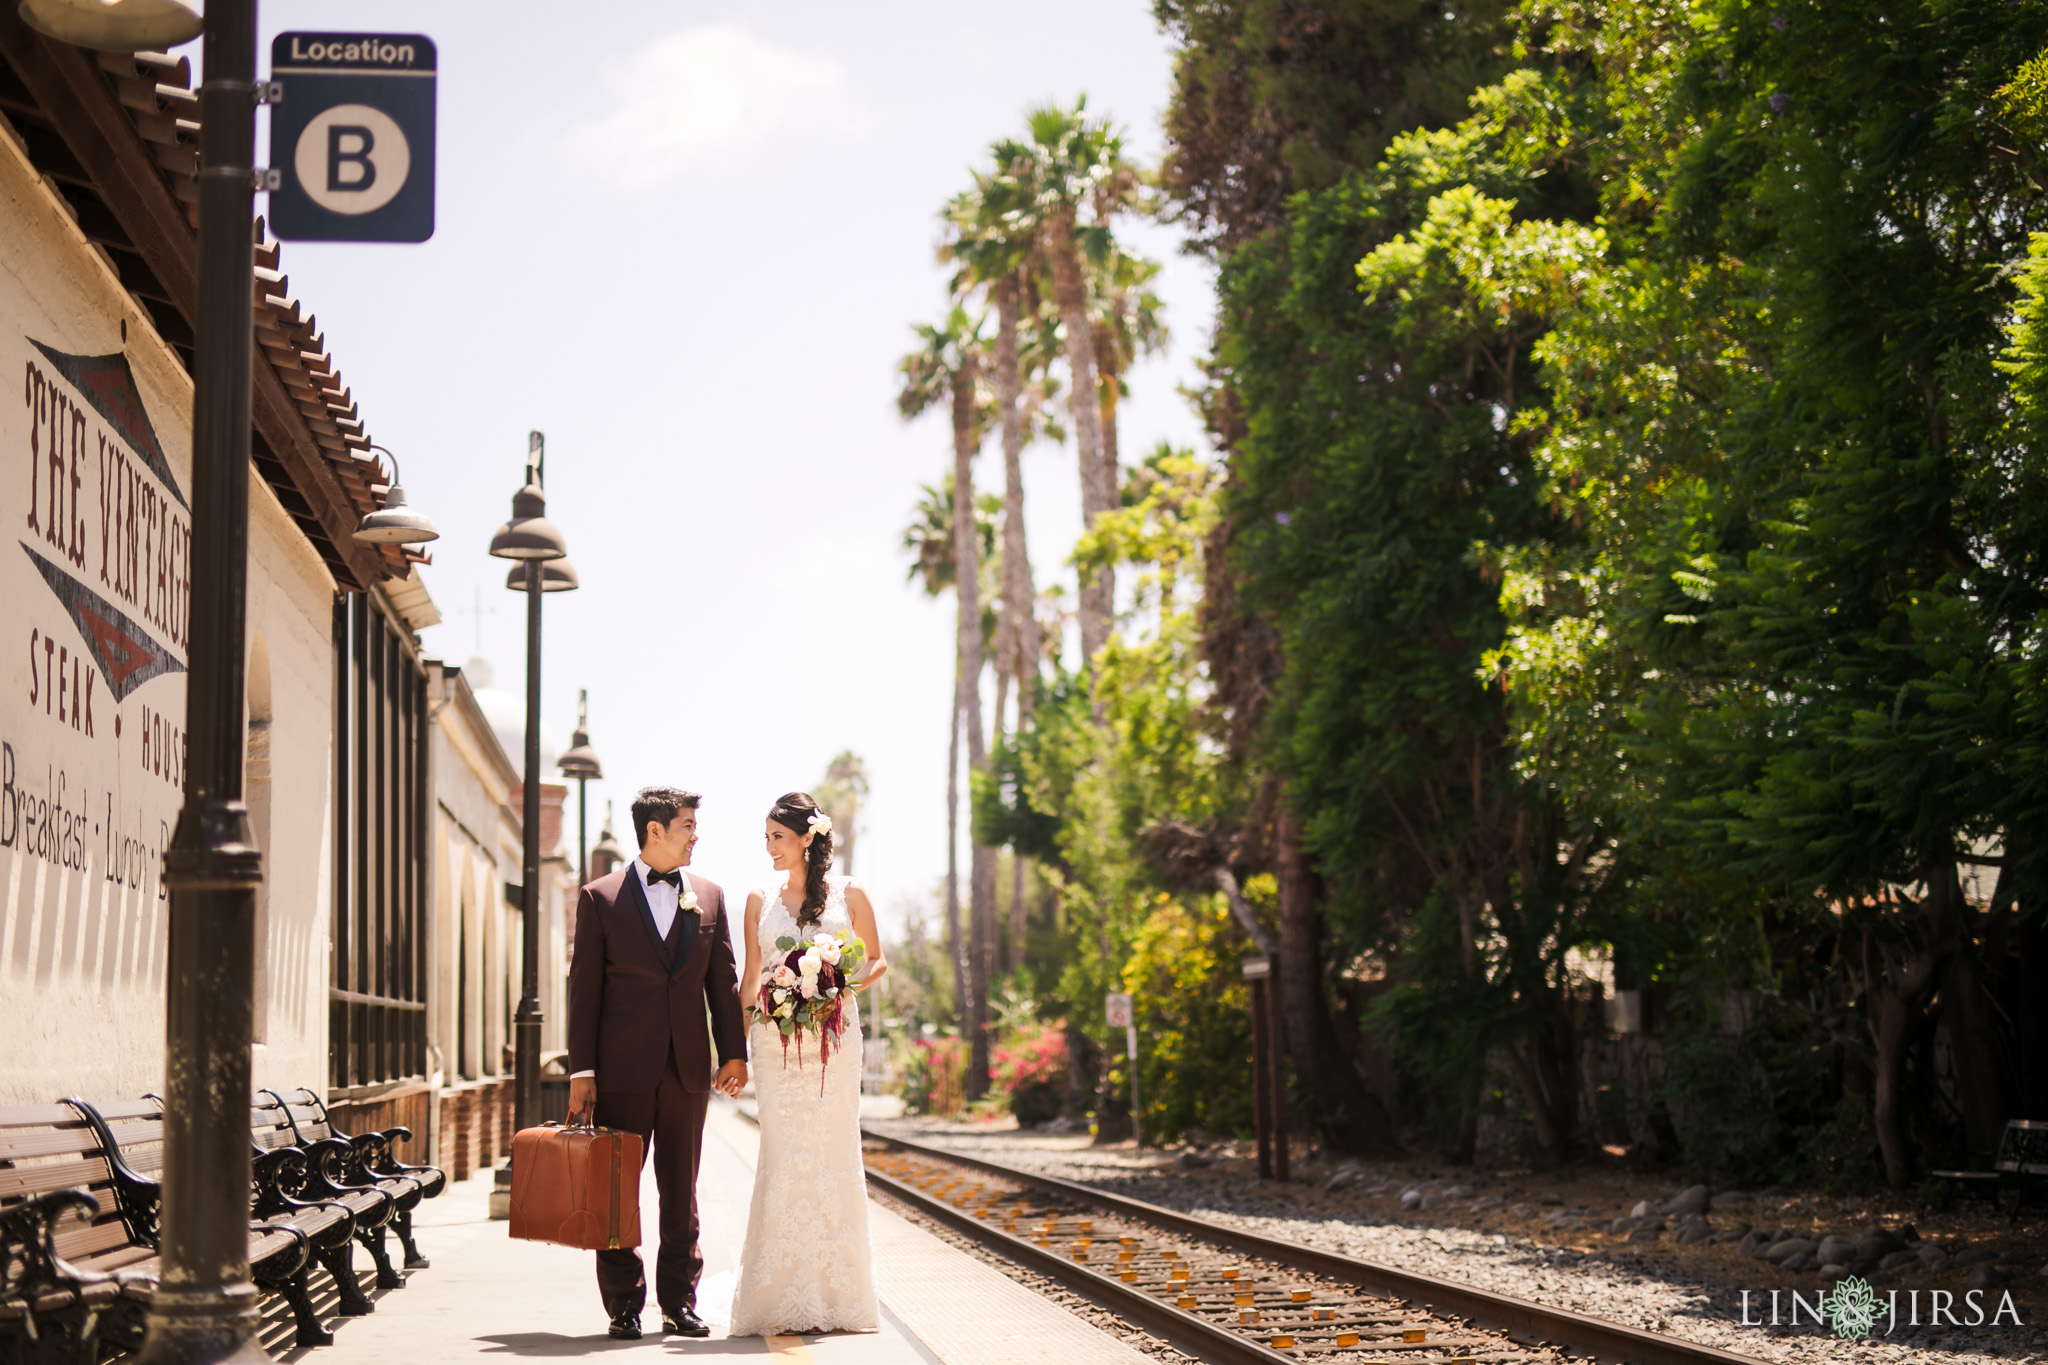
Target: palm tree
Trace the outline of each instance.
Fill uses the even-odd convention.
[[[959,297],[982,289],[995,309],[997,323],[991,360],[998,422],[1002,439],[1005,481],[1002,539],[1002,611],[997,630],[995,724],[999,734],[1006,726],[1008,685],[1014,678],[1019,688],[1019,724],[1027,717],[1031,701],[1028,677],[1035,677],[1038,650],[1031,607],[1033,587],[1025,529],[1021,459],[1031,421],[1024,399],[1025,377],[1019,337],[1021,317],[1034,283],[1036,234],[1031,213],[1036,197],[1031,177],[1033,161],[1026,148],[1001,139],[991,146],[992,169],[975,173],[973,188],[950,200],[944,215],[948,233],[939,250],[940,258],[960,264],[952,286]]]
[[[1089,280],[1092,349],[1099,379],[1099,408],[1104,466],[1114,479],[1120,466],[1117,415],[1119,401],[1127,390],[1122,378],[1136,358],[1163,350],[1168,340],[1161,299],[1151,287],[1161,268],[1158,262],[1125,252],[1113,242],[1104,260],[1090,263]],[[1112,489],[1119,500],[1121,489]]]
[[[991,144],[992,169],[976,173],[974,187],[949,203],[945,216],[949,231],[939,255],[962,266],[953,284],[957,295],[981,288],[995,307],[997,322],[993,351],[993,375],[1004,462],[1001,599],[996,648],[995,726],[999,737],[1007,725],[1009,683],[1017,682],[1017,731],[1029,722],[1041,650],[1033,607],[1035,592],[1025,530],[1022,455],[1037,408],[1026,410],[1025,372],[1019,331],[1026,306],[1036,304],[1035,159],[1027,148],[1008,139]],[[1021,964],[1024,940],[1026,867],[1021,855],[1014,848],[1006,959],[1012,968]]]
[[[1105,121],[1086,117],[1084,95],[1070,108],[1049,104],[1028,113],[1030,178],[1033,200],[1030,220],[1052,280],[1053,296],[1062,326],[1070,380],[1069,404],[1079,457],[1084,521],[1089,525],[1119,502],[1118,476],[1104,445],[1095,355],[1089,315],[1086,260],[1106,261],[1112,247],[1111,221],[1134,203],[1138,189],[1137,170],[1123,157],[1121,135]],[[1105,566],[1080,585],[1080,618],[1084,667],[1106,643],[1114,610],[1114,571]]]
[[[913,559],[907,578],[923,587],[928,596],[936,597],[955,585],[957,574],[953,476],[948,472],[938,485],[922,485],[922,495],[900,540]],[[956,682],[949,714],[947,825],[948,830],[945,919],[948,946],[953,968],[956,1023],[964,1031],[969,1017],[970,977],[967,948],[960,926],[957,858],[959,823],[959,762],[963,712],[959,659],[956,653]],[[976,516],[976,540],[985,555],[994,552],[995,524],[986,504]]]
[[[832,821],[835,849],[841,856],[841,870],[849,876],[854,873],[854,855],[860,815],[870,789],[864,762],[853,750],[842,751],[829,762],[823,779],[813,792],[814,797]]]
[[[953,482],[956,503],[974,507],[973,462],[986,428],[981,389],[984,360],[983,322],[956,305],[939,325],[917,325],[918,346],[900,361],[899,413],[908,421],[947,401],[952,419],[954,458]],[[958,610],[957,694],[971,773],[987,770],[987,751],[979,693],[983,648],[979,584],[981,560],[972,517],[954,517],[955,593]],[[988,1076],[987,996],[994,973],[995,850],[970,841],[968,1008],[965,1012],[972,1054],[965,1089],[971,1099],[984,1094]]]

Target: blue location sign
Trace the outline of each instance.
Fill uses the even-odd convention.
[[[420,35],[291,32],[277,35],[272,46],[272,79],[282,86],[283,98],[271,114],[270,167],[281,174],[281,185],[270,194],[270,226],[278,238],[289,240],[421,242],[434,231],[434,190],[436,50],[432,40]]]

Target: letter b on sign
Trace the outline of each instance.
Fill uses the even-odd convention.
[[[308,123],[296,142],[294,166],[298,183],[314,202],[328,211],[352,216],[373,212],[391,202],[403,189],[411,167],[410,147],[400,126],[384,113],[367,105],[345,104],[326,109]]]
[[[330,193],[368,190],[375,184],[375,167],[368,154],[374,147],[374,134],[368,127],[337,124],[328,125],[327,189]]]

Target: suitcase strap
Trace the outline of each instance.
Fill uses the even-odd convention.
[[[614,1134],[611,1142],[612,1158],[612,1183],[609,1218],[609,1249],[615,1250],[620,1249],[620,1228],[622,1193],[623,1155],[623,1136]]]

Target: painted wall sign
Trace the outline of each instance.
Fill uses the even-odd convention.
[[[125,355],[77,355],[43,337],[0,333],[0,362],[23,376],[20,405],[0,407],[0,473],[17,491],[10,528],[20,550],[0,552],[0,853],[13,853],[7,887],[0,887],[0,963],[35,980],[86,974],[108,986],[143,984],[162,968],[162,857],[182,799],[184,684],[189,627],[190,519],[188,502]]]
[[[270,226],[279,238],[289,240],[422,242],[433,236],[437,52],[432,40],[420,35],[288,32],[275,37],[271,77],[283,87],[284,99],[271,112],[269,165],[281,175],[281,186],[270,193]]]

